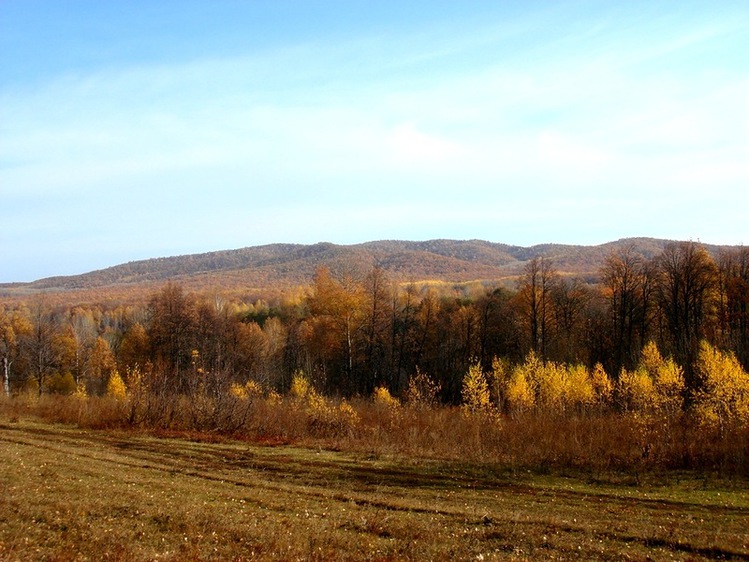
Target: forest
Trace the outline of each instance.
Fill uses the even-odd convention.
[[[556,272],[553,261],[540,256],[529,260],[512,289],[485,283],[397,283],[376,267],[361,277],[335,276],[323,265],[309,286],[251,302],[212,292],[192,293],[170,281],[140,304],[51,305],[43,295],[4,305],[0,314],[0,348],[4,393],[0,406],[15,419],[22,412],[89,427],[125,427],[242,436],[274,443],[322,441],[329,446],[368,450],[382,448],[410,455],[481,460],[519,466],[597,467],[601,469],[682,468],[749,474],[749,248],[731,249],[714,258],[696,242],[668,244],[661,253],[647,260],[627,246],[611,253],[603,264],[596,284]]]
[[[683,371],[687,401],[702,386],[696,367],[701,341],[735,357],[745,371],[749,366],[749,251],[746,247],[723,253],[715,260],[697,243],[685,242],[669,244],[661,254],[648,261],[626,248],[609,255],[600,272],[600,284],[593,285],[558,274],[552,261],[542,257],[529,260],[514,290],[489,286],[391,282],[383,271],[374,267],[365,278],[335,277],[324,267],[319,268],[311,286],[271,301],[233,302],[218,294],[192,294],[170,281],[142,305],[52,307],[39,295],[24,303],[6,304],[0,312],[0,354],[5,393],[33,389],[39,393],[72,392],[81,385],[88,394],[102,394],[115,371],[125,380],[134,369],[166,377],[177,392],[186,391],[198,373],[218,374],[237,384],[252,381],[281,393],[288,391],[294,373],[303,371],[320,392],[344,397],[369,395],[380,386],[399,397],[418,368],[440,386],[439,400],[453,405],[460,402],[463,376],[475,362],[488,373],[495,358],[512,365],[522,363],[531,351],[542,362],[593,367],[598,364],[616,382],[621,372],[636,369],[645,346],[651,342]]]

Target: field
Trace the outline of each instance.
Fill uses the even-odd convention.
[[[649,474],[636,479],[612,473],[592,479],[581,475],[541,474],[486,465],[336,451],[247,441],[202,439],[113,430],[87,430],[25,418],[0,418],[0,560],[490,560],[494,559],[639,560],[749,560],[749,488],[745,481],[719,479],[687,473]]]

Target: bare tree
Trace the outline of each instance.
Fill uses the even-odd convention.
[[[545,358],[550,336],[549,330],[552,311],[552,301],[551,296],[552,290],[557,280],[557,275],[553,267],[553,263],[550,259],[543,257],[535,257],[526,264],[523,274],[518,281],[518,291],[522,312],[526,319],[529,331],[530,349],[543,358]]]
[[[714,319],[714,303],[717,292],[717,271],[716,264],[704,248],[692,242],[669,244],[658,259],[658,274],[657,289],[658,301],[668,329],[668,342],[671,353],[677,361],[684,367],[688,385],[694,387],[695,381],[693,375],[700,339],[707,336],[710,322]]]

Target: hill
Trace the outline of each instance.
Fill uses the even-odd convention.
[[[38,293],[65,293],[87,291],[102,293],[128,293],[157,287],[169,280],[177,281],[194,290],[217,288],[224,290],[278,290],[309,284],[317,268],[325,265],[335,274],[348,274],[359,278],[378,265],[393,279],[401,282],[434,280],[457,283],[480,280],[511,284],[534,256],[552,259],[555,267],[562,275],[577,276],[594,283],[606,256],[618,249],[629,246],[646,258],[656,255],[668,244],[667,240],[647,238],[631,238],[594,246],[546,244],[527,247],[515,246],[478,240],[376,241],[353,245],[319,243],[311,245],[289,244],[276,244],[198,254],[135,261],[79,275],[46,278],[28,283],[0,284],[0,297],[26,296]],[[717,254],[722,246],[705,246],[711,253]]]

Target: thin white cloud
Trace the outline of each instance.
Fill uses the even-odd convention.
[[[213,56],[172,64],[143,64],[58,76],[33,84],[5,85],[0,91],[0,195],[16,204],[14,220],[0,224],[0,238],[19,238],[50,223],[64,233],[67,221],[50,220],[46,211],[29,212],[40,198],[54,198],[66,219],[96,231],[104,227],[101,206],[115,200],[125,216],[136,217],[141,233],[133,245],[149,244],[159,235],[162,244],[226,247],[279,240],[310,241],[312,236],[345,241],[369,236],[422,238],[440,231],[509,241],[555,239],[555,235],[532,232],[543,224],[568,236],[571,224],[600,224],[600,230],[629,231],[613,223],[632,222],[631,234],[650,235],[657,213],[622,213],[621,197],[630,198],[643,208],[663,210],[676,205],[682,218],[668,219],[675,233],[680,220],[692,228],[701,209],[675,203],[675,193],[692,202],[704,191],[719,200],[746,201],[749,119],[747,65],[721,64],[722,40],[733,42],[743,33],[740,20],[717,16],[704,23],[698,19],[638,18],[625,10],[627,24],[599,15],[558,24],[562,7],[515,15],[504,22],[446,22],[408,33],[382,32],[335,41],[322,38],[235,56]],[[713,222],[705,225],[704,236],[727,237],[741,226]],[[593,214],[614,216],[615,220],[581,220]],[[195,239],[190,223],[209,233]],[[116,246],[117,232],[99,235]],[[533,215],[550,219],[537,224]]]

